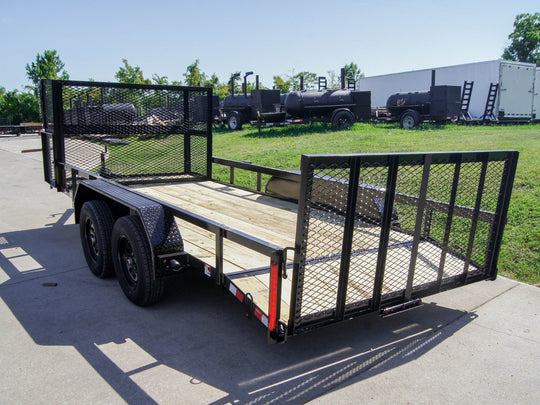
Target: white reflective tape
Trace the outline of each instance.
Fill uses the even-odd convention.
[[[232,294],[236,296],[237,289],[236,288],[232,283],[230,283],[229,290]]]
[[[260,320],[266,328],[267,326],[268,328],[268,317],[264,315],[263,315],[261,320]]]

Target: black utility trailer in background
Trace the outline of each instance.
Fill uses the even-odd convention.
[[[222,118],[232,130],[240,130],[243,124],[255,125],[259,128],[269,126],[284,126],[292,124],[296,124],[317,122],[330,123],[333,130],[348,130],[356,121],[369,121],[371,117],[371,93],[367,91],[354,91],[354,82],[349,79],[348,88],[345,87],[345,69],[341,70],[341,89],[326,89],[326,81],[325,77],[319,77],[319,90],[303,90],[303,78],[301,78],[301,90],[281,95],[279,90],[259,89],[259,79],[256,75],[256,89],[247,94],[247,77],[254,72],[247,72],[244,78],[243,93],[234,95],[234,81],[238,74],[231,77],[231,94],[224,99],[220,106]]]
[[[440,85],[438,86],[432,85],[429,91],[422,92],[397,93],[392,95],[387,99],[386,110],[390,114],[391,120],[396,120],[400,122],[401,127],[409,129],[417,126],[424,121],[431,121],[445,123],[453,120],[457,120],[461,112],[461,86],[456,86]]]
[[[323,155],[303,155],[299,173],[212,157],[212,89],[203,88],[62,81],[42,81],[42,89],[45,129],[42,133],[45,180],[57,190],[71,195],[88,266],[99,278],[115,274],[126,296],[138,305],[148,305],[160,299],[166,282],[186,268],[196,269],[230,291],[267,330],[269,342],[284,342],[286,338],[321,326],[375,311],[385,315],[421,304],[421,297],[481,280],[496,278],[497,261],[518,155],[515,151]],[[257,177],[252,188],[235,186],[235,173],[240,170],[252,172]],[[224,168],[230,173],[229,183],[216,181],[211,173]],[[82,101],[70,105],[71,98]]]

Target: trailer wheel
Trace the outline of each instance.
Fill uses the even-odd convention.
[[[348,111],[340,111],[335,114],[335,115],[332,120],[332,128],[335,130],[347,130],[351,128],[354,123],[354,117],[352,113]]]
[[[151,250],[142,222],[138,216],[126,216],[118,219],[114,225],[112,233],[112,254],[114,266],[119,283],[124,293],[131,301],[140,306],[145,306],[150,305],[160,300],[164,291],[164,286],[163,279],[154,279],[154,264]]]
[[[411,110],[406,110],[401,116],[400,120],[400,124],[401,128],[407,129],[411,129],[418,126],[420,123],[420,115],[417,111]]]
[[[111,244],[111,236],[114,220],[110,209],[104,201],[98,200],[87,201],[82,205],[80,213],[80,237],[82,246],[86,261],[93,274],[100,278],[106,278],[114,275],[114,268],[112,263]]]
[[[228,119],[228,125],[231,130],[241,130],[242,128],[242,123],[240,114],[237,112],[233,112],[229,114]]]

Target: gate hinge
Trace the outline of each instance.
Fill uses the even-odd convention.
[[[399,304],[391,307],[381,308],[379,314],[381,317],[385,317],[397,314],[397,313],[410,310],[419,307],[423,305],[421,298],[418,298],[401,304]]]

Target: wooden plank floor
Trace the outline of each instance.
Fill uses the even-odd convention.
[[[184,209],[231,228],[284,248],[294,246],[298,205],[214,182],[206,181],[132,187],[138,191]],[[339,257],[343,227],[343,223],[330,223],[329,219],[312,212],[310,227],[310,237],[322,241],[322,253],[308,249],[308,258],[325,257],[334,255],[335,259],[318,261],[306,264],[302,302],[302,315],[313,313],[331,308],[335,305],[340,263]],[[355,229],[353,244],[353,255],[351,262],[347,295],[347,303],[369,299],[372,295],[380,228],[360,223]],[[392,231],[384,279],[383,294],[404,289],[406,285],[411,252],[412,237],[405,233]],[[210,264],[215,266],[215,235],[184,221],[177,219],[187,252]],[[225,239],[224,244],[224,274],[230,274],[269,266],[269,258]],[[420,242],[413,285],[418,285],[437,280],[441,249],[427,242]],[[245,293],[251,293],[256,304],[268,314],[269,274],[260,274],[247,276],[232,277],[232,282]],[[282,280],[282,301],[281,320],[288,322],[291,287],[291,277]],[[464,262],[448,254],[443,276],[459,274],[463,271]]]
[[[188,182],[155,186],[134,186],[136,190],[159,199],[216,222],[227,228],[231,228],[282,247],[294,246],[296,227],[296,204],[291,203],[221,184],[208,181],[206,182]],[[226,273],[269,266],[269,258],[225,239],[224,244],[224,252],[225,256],[224,271]],[[193,250],[193,254],[198,257],[212,257],[208,264],[215,264],[215,237],[213,233],[203,230],[184,221],[179,220],[179,227],[185,244]]]
[[[294,246],[296,228],[297,204],[291,203],[214,182],[186,182],[179,184],[173,184],[131,187],[138,191],[202,216],[208,219],[282,247]],[[215,235],[178,218],[178,225],[183,238],[186,251],[207,263],[215,265]],[[224,244],[224,273],[228,274],[257,268],[270,267],[270,258],[225,239]],[[269,291],[269,274],[261,274],[252,276],[235,278],[231,281],[244,292],[252,294],[255,304],[268,313]],[[291,284],[290,277],[282,281],[282,295],[281,320],[288,321]]]

